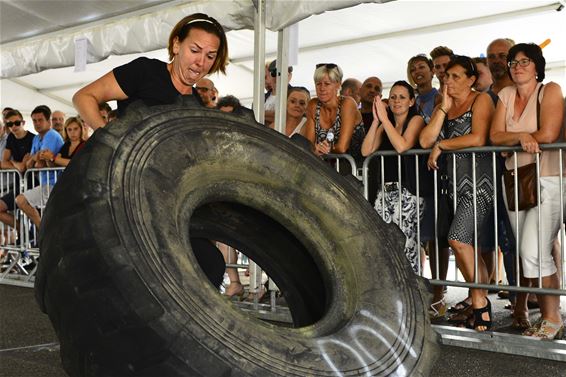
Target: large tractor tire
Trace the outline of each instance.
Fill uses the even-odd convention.
[[[436,352],[436,343],[427,318],[427,295],[422,281],[414,275],[403,253],[403,238],[396,226],[384,224],[354,185],[309,152],[289,142],[287,138],[254,122],[249,115],[228,114],[200,107],[188,96],[175,105],[154,107],[132,106],[126,116],[95,132],[83,150],[68,167],[53,190],[45,212],[40,233],[41,256],[36,281],[36,298],[42,310],[49,315],[60,341],[62,364],[70,376],[347,376],[427,376]],[[216,240],[235,246],[265,269],[282,291],[292,314],[294,327],[280,326],[254,318],[220,295],[212,282],[218,274],[219,255],[209,240]]]

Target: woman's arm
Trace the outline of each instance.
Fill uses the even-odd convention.
[[[543,143],[544,144],[556,142],[559,138],[562,131],[564,115],[564,99],[561,88],[557,83],[550,82],[544,86],[544,94],[540,106],[540,114],[539,129],[535,132],[531,134],[536,140],[539,143]]]
[[[307,119],[303,128],[303,134],[314,146],[315,142],[315,117],[316,99],[311,99],[307,105],[306,116]]]
[[[79,90],[73,97],[73,104],[84,121],[94,130],[104,126],[106,124],[99,112],[98,107],[100,103],[112,100],[124,100],[128,98],[119,85],[112,71]]]
[[[331,152],[340,154],[348,152],[355,127],[361,120],[361,115],[354,100],[350,97],[343,97],[342,101],[340,134],[338,140],[334,145]]]
[[[315,113],[316,109],[317,99],[315,98],[310,100],[307,107],[306,115],[307,119],[303,128],[304,136],[310,141],[313,146],[313,153],[319,156],[330,153],[330,146],[327,141],[320,143],[316,143],[315,120]]]
[[[384,130],[379,121],[375,116],[368,132],[365,137],[362,144],[361,151],[362,156],[367,157],[378,149],[381,144]]]
[[[504,104],[499,100],[492,123],[490,133],[490,139],[493,144],[506,146],[521,145],[524,151],[531,153],[535,153],[540,151],[538,144],[555,142],[560,136],[564,114],[564,103],[560,86],[553,82],[546,84],[544,93],[540,108],[540,114],[539,129],[533,133],[523,132],[506,132],[505,116],[506,108]]]
[[[53,159],[54,164],[58,166],[61,166],[66,167],[69,163],[71,160],[72,159],[65,158],[64,159],[60,153]]]
[[[398,153],[402,153],[412,148],[416,143],[419,135],[424,125],[424,120],[419,114],[411,118],[404,134],[401,134],[387,118],[383,123],[384,129],[392,145]]]
[[[432,147],[437,140],[448,112],[452,106],[453,101],[451,97],[447,95],[447,86],[444,86],[440,104],[436,106],[432,114],[431,119],[428,125],[424,127],[419,136],[419,142],[423,148],[428,148]]]
[[[15,167],[11,160],[11,150],[9,149],[5,149],[3,152],[2,159],[0,163],[0,168],[5,169],[11,169]]]
[[[364,157],[368,156],[378,149],[381,144],[384,130],[381,126],[381,122],[378,115],[377,110],[377,101],[381,102],[381,96],[377,95],[374,100],[372,107],[373,118],[372,123],[363,141],[361,149],[361,153]]]
[[[485,145],[487,141],[490,126],[494,111],[493,102],[487,93],[480,93],[477,98],[472,108],[472,125],[470,134],[443,140],[436,145],[442,150],[456,150],[471,147],[480,147]]]

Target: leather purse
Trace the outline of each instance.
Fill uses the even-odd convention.
[[[515,185],[514,181],[515,173],[515,169],[506,170],[503,172],[503,176],[505,188],[508,207],[509,211],[515,211],[515,196],[517,196],[518,210],[521,211],[529,209],[537,206],[538,196],[538,184],[536,170],[536,163],[531,163],[517,168],[517,194],[515,191]],[[540,106],[539,95],[543,85],[541,85],[537,93],[537,130],[539,129],[540,111]]]
[[[538,187],[536,169],[536,162],[517,168],[517,195],[515,192],[515,186],[514,181],[515,173],[514,169],[504,171],[503,175],[506,193],[508,208],[511,211],[515,211],[515,194],[518,199],[518,210],[521,211],[535,207],[537,205]]]

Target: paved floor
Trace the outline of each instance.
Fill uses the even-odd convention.
[[[34,300],[32,289],[0,285],[0,377],[50,377],[67,376],[60,365],[58,342],[47,316],[40,312]],[[441,346],[441,355],[431,375],[437,377],[506,377],[518,376],[523,377],[536,376],[553,377],[566,376],[566,363],[497,353],[480,351],[450,346]]]

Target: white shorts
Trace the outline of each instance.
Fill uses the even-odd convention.
[[[560,217],[560,196],[559,177],[540,177],[541,195],[541,201],[540,206],[541,216],[540,233],[542,242],[541,257],[540,263],[541,267],[540,273],[542,277],[553,275],[557,270],[552,255],[553,242],[557,237],[562,221]],[[519,247],[523,270],[523,275],[527,278],[539,278],[539,231],[538,216],[539,206],[530,209],[518,212],[518,225],[519,233],[517,235],[516,212],[512,211],[508,211],[509,219],[516,238],[519,243]]]
[[[44,208],[46,204],[53,186],[51,185],[44,185],[46,186],[41,185],[29,190],[23,192],[22,195],[26,198],[28,202],[32,207],[39,208]]]

